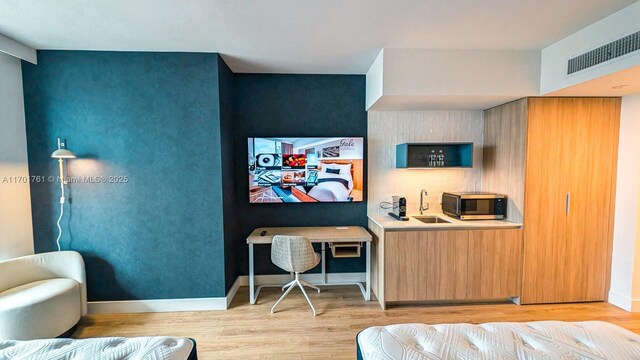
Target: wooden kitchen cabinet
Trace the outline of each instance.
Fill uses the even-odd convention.
[[[374,233],[374,244],[377,249],[374,256],[374,291],[384,309],[387,302],[430,301],[442,302],[451,300],[460,301],[495,300],[519,297],[520,292],[522,242],[522,230],[515,228],[511,229],[445,230],[386,231],[378,227],[369,225]]]
[[[611,255],[620,109],[620,98],[545,98],[523,99],[485,111],[485,115],[483,191],[506,193],[511,197],[509,219],[524,222],[522,288],[521,304],[593,301],[603,301],[607,297]]]
[[[571,116],[574,132],[574,155],[572,161],[568,164],[570,173],[568,190],[570,194],[569,209],[566,208],[568,249],[567,258],[565,262],[566,282],[560,286],[566,287],[565,299],[584,301],[606,300],[608,291],[608,282],[610,278],[610,261],[613,233],[619,128],[620,108],[620,99],[609,98],[592,100],[589,106],[577,106],[579,110]]]
[[[469,235],[468,268],[467,283],[467,299],[504,299],[519,296],[522,258],[522,229],[502,229],[500,230],[470,230]]]
[[[466,299],[468,246],[469,242],[469,231],[463,230],[441,231],[405,231],[387,232],[385,236],[385,301],[417,301]]]
[[[615,179],[620,108],[620,98],[537,98],[529,100],[528,129],[528,141],[525,185],[525,260],[522,303],[544,303],[594,301],[605,300],[609,267]],[[556,156],[558,161],[552,174],[545,174],[544,158],[552,158]],[[549,127],[555,123],[554,136],[549,136]],[[548,149],[553,149],[557,153],[550,153]]]

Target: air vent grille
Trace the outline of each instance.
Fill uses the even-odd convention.
[[[640,50],[640,31],[637,32],[610,43],[570,59],[568,62],[568,69],[567,74],[569,75],[602,63],[630,53],[636,51]]]

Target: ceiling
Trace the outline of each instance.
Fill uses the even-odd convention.
[[[171,51],[220,52],[234,72],[364,74],[381,48],[492,49],[538,50],[634,2],[630,0],[465,0],[166,0],[1,0],[0,5],[0,33],[38,49]]]
[[[640,93],[640,66],[633,67],[590,80],[547,94],[547,96],[603,96],[620,97]]]

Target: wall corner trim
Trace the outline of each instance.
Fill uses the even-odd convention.
[[[613,291],[610,291],[608,297],[608,302],[613,305],[622,309],[629,312],[640,312],[640,299],[635,299],[629,298]]]
[[[2,52],[15,57],[29,62],[33,64],[37,64],[37,54],[36,50],[15,40],[1,34],[0,35],[0,52]]]
[[[238,291],[240,287],[241,281],[240,277],[237,277],[230,289],[226,297],[226,308],[227,310],[230,306]]]

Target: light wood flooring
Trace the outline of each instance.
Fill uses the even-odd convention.
[[[355,335],[368,326],[411,322],[436,323],[556,320],[572,321],[593,320],[609,321],[640,334],[640,313],[632,314],[606,303],[595,303],[517,306],[509,303],[473,305],[439,306],[430,305],[393,307],[383,312],[376,301],[365,303],[357,287],[327,287],[322,293],[308,292],[318,312],[318,316],[314,318],[300,291],[295,290],[280,304],[275,314],[270,314],[270,308],[280,294],[280,290],[276,288],[264,288],[256,305],[248,304],[248,288],[241,287],[229,310],[223,311],[89,315],[83,318],[74,337],[79,338],[113,336],[143,336],[168,335],[195,338],[200,359],[355,359]]]

